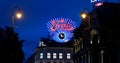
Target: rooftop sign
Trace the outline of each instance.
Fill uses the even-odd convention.
[[[53,39],[54,40],[57,42],[66,42],[70,40],[73,36],[73,32],[72,34],[73,30],[77,27],[76,26],[75,22],[70,19],[66,18],[54,18],[56,19],[51,19],[47,24],[47,25],[50,35]]]
[[[91,0],[91,3],[102,1],[100,0]]]

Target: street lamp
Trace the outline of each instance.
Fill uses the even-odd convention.
[[[85,9],[80,13],[80,18],[81,16],[82,20],[88,24],[88,26],[87,30],[90,30],[90,18],[91,18],[89,14],[88,15],[89,11],[87,8],[83,8]]]
[[[14,7],[12,11],[12,27],[14,30],[14,23],[15,19],[21,19],[23,16],[23,14],[20,8],[18,7]]]
[[[85,12],[81,12],[81,18],[84,19],[89,15]]]
[[[84,8],[82,12],[80,14],[81,20],[82,18],[83,26],[85,26],[84,31],[87,31],[83,33],[85,33],[85,39],[85,40],[89,40],[87,42],[91,44],[92,44],[92,40],[90,36],[90,20],[91,16],[89,14],[89,10],[86,8]],[[92,47],[90,47],[90,51],[88,53],[88,60],[89,58],[88,63],[92,63]],[[87,37],[89,36],[89,38],[86,38]]]
[[[18,12],[17,14],[16,12],[16,16],[18,19],[22,18],[22,13]]]

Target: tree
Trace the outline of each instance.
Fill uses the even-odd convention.
[[[22,49],[23,40],[20,40],[18,36],[18,33],[15,33],[13,29],[9,27],[4,28],[6,29],[0,28],[0,59],[1,57],[0,61],[6,63],[23,63],[24,57],[24,53]]]

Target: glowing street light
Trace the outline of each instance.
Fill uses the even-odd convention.
[[[16,16],[18,19],[22,18],[22,13],[18,12],[17,14],[16,12]]]
[[[88,15],[89,11],[87,8],[84,8],[82,12],[80,14],[81,18],[84,19],[90,18],[89,13]]]
[[[81,12],[81,18],[84,19],[88,16],[87,13],[83,12]]]
[[[87,28],[86,26],[85,30],[89,30],[90,33],[91,25],[90,20],[91,16],[87,13],[89,13],[89,10],[86,8],[85,7],[81,13],[80,12],[80,17],[83,19],[81,20],[87,24]],[[92,39],[90,37],[90,44],[92,44]]]
[[[90,29],[90,20],[91,16],[87,13],[89,13],[89,10],[87,8],[83,8],[85,9],[80,13],[80,18],[81,16],[82,20],[87,22],[88,24],[88,29]]]
[[[18,7],[14,7],[12,13],[12,27],[14,30],[14,25],[15,17],[17,19],[21,19],[23,16],[23,14],[20,8]]]

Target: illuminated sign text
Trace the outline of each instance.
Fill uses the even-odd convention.
[[[91,3],[97,2],[101,0],[91,0]]]
[[[64,19],[60,19],[62,20],[54,20],[52,21],[52,25],[51,29],[52,31],[56,31],[56,29],[63,30],[73,30],[74,29],[71,25],[70,23],[65,23]]]

